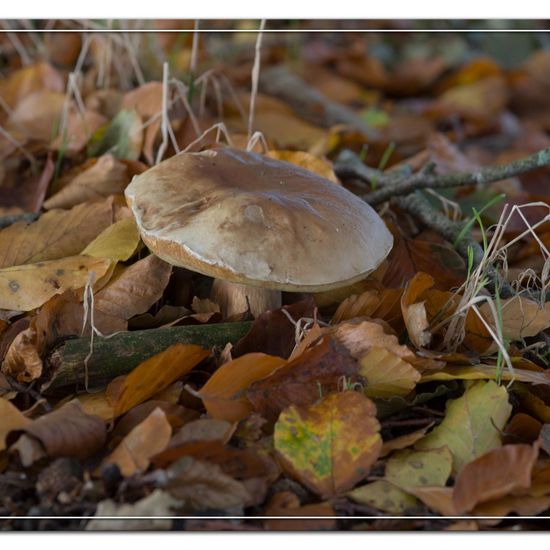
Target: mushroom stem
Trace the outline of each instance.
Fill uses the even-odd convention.
[[[226,317],[245,312],[250,308],[251,314],[255,317],[268,310],[280,308],[282,304],[282,298],[281,291],[230,282],[219,279],[215,279],[211,290],[210,299],[219,305],[223,316]]]

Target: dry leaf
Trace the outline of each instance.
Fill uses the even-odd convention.
[[[95,295],[94,300],[95,308],[111,316],[127,320],[139,314],[144,313],[155,303],[160,299],[169,281],[172,270],[172,266],[154,255],[150,255],[126,268],[115,277]]]
[[[425,436],[427,432],[433,425],[433,423],[421,429],[395,438],[387,441],[384,441],[380,455],[380,459],[390,454],[391,452],[409,447],[413,445]]]
[[[408,282],[401,300],[401,304],[403,316],[409,337],[413,343],[418,348],[422,348],[428,346],[431,340],[431,334],[428,329],[429,324],[426,310],[424,302],[420,301],[423,293],[434,286],[434,279],[429,275],[420,271]]]
[[[366,384],[363,391],[366,396],[371,397],[390,397],[396,395],[406,395],[412,391],[422,376],[413,366],[386,349],[379,347],[372,347],[366,355],[359,361],[359,374],[366,379]]]
[[[370,507],[386,512],[390,514],[401,515],[417,507],[418,504],[416,499],[406,492],[385,480],[378,480],[359,487],[348,493],[349,498],[358,503]]]
[[[341,185],[332,168],[331,164],[327,161],[317,157],[309,153],[302,151],[271,150],[266,153],[266,156],[274,159],[291,163],[317,174],[331,181],[336,184]]]
[[[53,411],[38,418],[20,429],[26,434],[38,440],[50,457],[73,457],[84,459],[98,452],[104,445],[106,438],[106,430],[105,423],[101,418],[84,413],[78,402],[72,401]]]
[[[168,386],[188,372],[203,360],[210,355],[210,352],[198,346],[190,344],[174,344],[161,353],[157,354],[143,362],[125,377],[119,389],[114,406],[115,416],[119,416],[136,405],[146,400],[162,389]]]
[[[182,458],[166,469],[167,481],[165,488],[172,496],[182,501],[186,510],[190,511],[213,510],[220,510],[243,506],[250,500],[251,496],[242,482],[238,481],[223,473],[218,465],[202,462],[187,456]]]
[[[326,337],[320,344],[308,350],[292,361],[274,371],[271,375],[255,382],[249,388],[247,395],[255,410],[268,420],[275,421],[281,411],[290,405],[306,406],[314,403],[323,395],[340,390],[344,387],[344,380],[351,384],[357,381],[357,363],[343,346]]]
[[[0,398],[0,452],[6,448],[6,436],[13,430],[18,430],[23,428],[29,424],[31,420],[24,416],[11,402],[4,398]]]
[[[152,457],[165,449],[171,437],[172,429],[164,413],[160,408],[156,408],[147,418],[133,429],[120,443],[116,448],[105,460],[103,464],[116,464],[119,468],[122,475],[127,477],[137,473],[145,471],[148,467]]]
[[[221,366],[216,371],[198,393],[201,398],[208,413],[214,418],[235,422],[246,418],[252,412],[253,408],[246,395],[246,391],[252,383],[267,376],[287,362],[281,358],[259,353],[249,353]]]
[[[539,452],[539,445],[506,445],[488,452],[465,465],[460,471],[456,479],[453,494],[454,506],[459,514],[471,511],[478,504],[505,496],[519,490],[529,488],[531,484],[531,473]]]
[[[67,211],[57,210],[43,214],[37,221],[30,223],[20,221],[0,231],[0,268],[4,268],[38,262],[59,259],[78,254],[104,230],[113,223],[113,205],[109,200],[94,203],[79,205]]]
[[[292,406],[282,412],[275,426],[274,443],[284,469],[314,492],[326,496],[334,496],[348,490],[367,476],[371,466],[377,459],[381,449],[382,443],[379,433],[380,426],[376,418],[376,408],[371,400],[356,392],[347,392],[330,394],[317,404],[307,408]]]
[[[97,279],[106,273],[111,264],[110,260],[94,258],[89,256],[72,256],[62,259],[17,266],[0,269],[0,309],[23,311],[29,311],[39,307],[52,297],[68,290],[83,288],[87,281],[90,272],[95,272]]]
[[[111,155],[107,154],[93,160],[93,164],[89,161],[90,166],[72,179],[55,194],[44,202],[44,208],[48,210],[56,208],[70,208],[78,204],[122,193],[130,180],[126,165]]]
[[[139,230],[135,221],[133,218],[123,218],[108,227],[91,242],[81,253],[85,255],[97,258],[108,258],[113,262],[124,261],[128,260],[136,251],[140,241],[140,237]]]

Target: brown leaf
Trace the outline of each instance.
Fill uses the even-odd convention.
[[[403,293],[403,289],[391,289],[367,290],[361,294],[351,296],[342,302],[336,311],[331,321],[333,324],[359,317],[369,317],[375,319],[381,319],[388,323],[396,332],[400,333],[404,326],[401,309],[401,297]]]
[[[434,279],[429,275],[420,271],[408,282],[401,300],[402,313],[409,336],[414,345],[418,348],[426,347],[431,342],[431,334],[428,330],[429,325],[427,315],[426,308],[421,298],[423,293],[434,286]]]
[[[336,184],[340,185],[340,183],[334,172],[330,163],[309,153],[300,151],[271,150],[266,153],[266,156],[274,159],[291,163],[317,174],[331,181]]]
[[[20,221],[0,231],[0,268],[15,266],[62,258],[77,255],[105,229],[113,223],[113,205],[111,200],[79,205],[67,211],[57,210],[43,214],[37,221],[30,223]]]
[[[21,429],[28,425],[31,421],[31,420],[24,416],[11,402],[4,398],[0,398],[0,451],[3,451],[6,447],[6,436],[13,430]]]
[[[280,309],[266,312],[256,318],[248,334],[243,337],[233,348],[232,353],[234,358],[238,357],[247,353],[258,352],[281,357],[288,358],[296,345],[296,327],[283,312],[284,309],[295,322],[304,317],[309,318],[313,317],[315,306],[313,298],[308,298]]]
[[[78,402],[72,401],[52,412],[42,416],[21,428],[24,433],[33,437],[40,442],[47,453],[51,457],[72,457],[84,459],[98,452],[104,444],[106,439],[106,429],[104,421],[98,417],[84,413]]]
[[[18,380],[33,380],[42,376],[43,359],[53,344],[63,338],[70,336],[89,335],[91,331],[90,326],[82,334],[82,324],[84,316],[84,308],[78,297],[72,292],[68,291],[59,296],[55,296],[45,303],[38,313],[31,317],[27,327],[16,335],[8,348],[2,368],[5,373],[16,376]],[[103,334],[107,335],[117,331],[126,330],[126,323],[119,319],[108,316],[99,311],[94,310],[94,326]]]
[[[174,344],[162,352],[144,361],[129,374],[124,379],[114,403],[114,412],[117,417],[145,400],[183,376],[203,360],[210,355],[210,352],[198,346],[189,344]]]
[[[97,293],[94,300],[95,308],[110,316],[126,320],[145,312],[160,299],[168,283],[172,270],[172,266],[154,255],[150,255],[126,268]]]
[[[279,368],[269,376],[253,383],[250,387],[247,394],[256,411],[269,420],[274,421],[282,410],[290,405],[305,406],[313,404],[323,395],[342,389],[342,382],[344,376],[352,383],[357,380],[357,363],[344,346],[329,338],[325,338],[320,344],[308,350],[292,361]]]
[[[227,421],[207,418],[202,418],[186,423],[172,438],[169,446],[170,448],[184,445],[190,443],[204,441],[219,441],[226,444],[231,438],[235,430],[236,425]]]
[[[499,498],[518,490],[528,488],[531,484],[531,473],[539,452],[539,445],[504,445],[485,454],[465,465],[458,474],[453,491],[453,501],[456,509],[459,514],[471,511],[477,504]]]
[[[165,487],[170,494],[184,503],[186,509],[190,511],[211,510],[222,510],[245,505],[252,497],[242,483],[223,473],[220,467],[214,464],[198,461],[190,457],[182,457],[165,471],[168,479]]]
[[[82,113],[74,109],[70,111],[66,128],[64,132],[51,142],[50,149],[57,151],[64,151],[65,156],[76,156],[86,145],[92,136],[96,131],[107,123],[107,119],[98,113],[88,110]]]
[[[286,363],[285,359],[259,353],[249,353],[219,367],[198,393],[211,417],[234,422],[244,419],[252,412],[253,408],[246,394],[247,390],[252,383],[267,376]]]
[[[98,158],[87,160],[86,168],[69,181],[56,193],[44,202],[44,208],[48,210],[56,208],[70,208],[81,203],[87,202],[122,193],[130,180],[127,167],[124,163],[109,154],[105,154]]]
[[[111,454],[105,459],[104,464],[116,464],[119,468],[122,475],[126,477],[146,470],[150,463],[152,457],[165,449],[169,442],[172,430],[164,412],[160,408],[156,408],[144,421],[139,424],[125,437]]]
[[[384,441],[380,455],[380,459],[388,455],[395,450],[406,449],[404,448],[410,447],[425,436],[427,432],[433,425],[432,423],[419,430],[397,437],[388,441]]]

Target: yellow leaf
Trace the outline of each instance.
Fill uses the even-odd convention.
[[[179,343],[171,346],[164,351],[148,359],[142,363],[126,376],[116,392],[116,398],[114,404],[114,415],[118,416],[146,400],[161,390],[167,387],[188,372],[204,359],[209,356],[210,352],[196,345]]]
[[[313,491],[323,496],[333,496],[345,492],[367,476],[372,465],[379,456],[382,444],[379,432],[380,426],[375,416],[376,410],[373,402],[358,392],[346,391],[347,392],[330,394],[317,404],[306,408],[290,406],[281,413],[275,426],[274,443],[284,469]]]
[[[67,290],[74,290],[84,287],[88,279],[88,274],[93,271],[98,278],[105,274],[111,263],[108,259],[95,258],[88,256],[71,256],[63,259],[5,268],[0,270],[0,309],[4,309],[20,311],[28,311],[41,306],[52,297]]]
[[[472,366],[450,366],[442,370],[436,372],[424,374],[420,382],[443,381],[454,380],[458,379],[465,380],[495,380],[498,374],[496,366],[479,364]],[[503,381],[511,380],[536,384],[550,385],[550,378],[544,372],[540,372],[529,370],[516,368],[513,372],[505,368],[501,369],[500,376]]]
[[[246,418],[254,408],[246,396],[246,391],[252,383],[267,376],[286,363],[285,359],[260,353],[249,353],[225,364],[218,368],[201,390],[199,394],[210,416],[214,418],[235,422]]]
[[[442,423],[415,445],[416,449],[422,450],[433,449],[447,446],[453,455],[453,474],[458,473],[464,465],[485,453],[501,445],[501,433],[512,411],[512,407],[508,401],[508,393],[504,387],[499,386],[493,381],[486,382],[476,382],[466,389],[465,393],[458,399],[450,400],[447,405],[445,417]]]
[[[411,487],[422,486],[444,486],[451,473],[453,457],[450,451],[446,446],[441,448],[424,451],[404,450],[395,453],[388,461],[386,465],[385,478],[395,485],[405,490]]]
[[[91,242],[82,252],[82,254],[98,258],[107,258],[114,262],[127,260],[136,252],[140,239],[140,234],[136,224],[133,218],[125,218],[108,227]]]
[[[416,507],[418,503],[415,498],[386,480],[378,480],[359,487],[348,493],[349,498],[358,503],[392,514],[403,514],[408,510]]]
[[[378,347],[373,347],[360,361],[359,374],[367,379],[367,384],[364,390],[364,394],[369,397],[390,397],[396,395],[405,395],[412,391],[421,377],[420,373],[411,365],[396,355],[384,348]]]

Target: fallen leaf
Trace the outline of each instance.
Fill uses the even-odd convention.
[[[383,442],[380,458],[384,457],[396,450],[404,449],[413,445],[425,436],[427,432],[433,425],[433,423],[421,429]]]
[[[107,119],[98,113],[88,110],[82,113],[78,110],[71,108],[65,129],[50,143],[50,149],[60,152],[63,151],[65,157],[76,157],[84,148],[93,135],[101,129],[107,123]]]
[[[503,517],[513,513],[521,517],[530,516],[536,516],[546,511],[550,508],[550,496],[545,496],[535,497],[528,495],[526,496],[507,496],[479,504],[472,510],[471,515],[487,517],[488,516]]]
[[[368,290],[359,295],[351,296],[343,301],[335,312],[331,322],[333,324],[341,323],[343,321],[361,317],[367,317],[384,320],[395,330],[399,333],[404,326],[402,318],[401,305],[401,297],[403,293],[403,289],[390,289]]]
[[[429,275],[420,271],[408,282],[401,300],[401,304],[403,317],[410,339],[417,348],[422,348],[428,346],[431,340],[431,334],[428,329],[429,325],[425,306],[421,299],[423,293],[434,286],[434,279]]]
[[[451,453],[447,447],[425,451],[403,450],[393,454],[386,464],[385,475],[386,480],[405,490],[411,487],[422,486],[445,486],[446,483],[451,473],[453,458]]]
[[[114,278],[94,296],[94,304],[96,308],[110,316],[127,320],[150,309],[161,297],[169,281],[172,270],[172,266],[152,254],[126,268]]]
[[[453,474],[459,473],[464,465],[491,450],[501,445],[501,433],[510,415],[512,407],[508,401],[508,394],[505,388],[499,386],[493,381],[486,382],[476,382],[466,389],[465,393],[460,398],[448,401],[445,416],[441,424],[416,444],[415,448],[421,450],[434,449],[447,446],[453,455]]]
[[[0,398],[0,452],[6,448],[6,436],[13,430],[21,429],[28,425],[31,421],[31,420],[24,416],[11,402],[4,398]]]
[[[357,503],[383,511],[391,514],[402,515],[418,507],[418,503],[415,497],[410,495],[406,492],[387,481],[383,480],[378,480],[359,487],[349,492],[348,497]]]
[[[453,491],[453,501],[456,509],[459,514],[471,511],[478,504],[505,496],[519,490],[529,488],[531,484],[531,473],[539,452],[539,445],[506,445],[492,450],[486,453],[465,465],[460,471],[456,479]]]
[[[267,376],[287,362],[281,358],[259,353],[249,353],[225,364],[218,368],[197,394],[203,401],[205,407],[211,417],[232,422],[243,420],[252,412],[253,407],[248,398],[246,392],[252,383]]]
[[[219,441],[226,444],[231,438],[235,430],[235,424],[229,422],[225,420],[206,418],[201,418],[187,423],[171,438],[169,448],[202,441]]]
[[[122,193],[130,180],[127,166],[110,154],[106,154],[96,159],[92,159],[87,162],[88,167],[71,179],[58,191],[44,202],[44,208],[48,210],[56,208],[70,208],[78,204]]]
[[[141,153],[143,138],[143,124],[141,118],[135,110],[121,110],[110,123],[102,127],[93,134],[88,145],[87,152],[89,156],[99,156],[105,154],[110,154],[115,157],[124,159],[137,160]]]
[[[115,416],[119,416],[133,407],[146,400],[181,377],[210,355],[210,352],[198,346],[190,344],[174,344],[161,353],[157,354],[143,362],[124,378],[116,399],[113,405]]]
[[[0,230],[0,268],[3,268],[63,258],[80,254],[85,247],[113,223],[113,207],[109,200],[95,203],[79,205],[67,211],[59,210],[48,212],[40,216],[37,221],[30,223],[22,221]]]
[[[88,458],[100,450],[106,441],[106,427],[104,422],[101,418],[84,413],[78,402],[72,401],[57,409],[40,417],[24,426],[18,429],[40,442],[44,449],[50,457],[75,457],[81,459]]]
[[[444,516],[454,516],[458,515],[454,506],[452,497],[453,491],[453,487],[443,487],[439,486],[433,487],[418,486],[414,487],[408,487],[407,492],[417,498],[427,506],[431,510]]]
[[[223,473],[219,465],[198,461],[188,456],[183,457],[166,469],[167,480],[164,487],[171,495],[181,501],[186,511],[217,510],[231,509],[244,506],[252,497],[242,483]]]
[[[134,218],[124,218],[109,226],[82,250],[81,254],[97,258],[107,258],[113,262],[124,261],[128,260],[136,251],[140,241],[140,233]]]
[[[333,340],[326,338],[323,342],[305,352],[292,361],[275,370],[272,374],[251,384],[248,390],[247,395],[255,410],[268,420],[275,421],[281,411],[290,405],[306,406],[315,403],[321,396],[342,389],[343,376],[352,384],[357,380],[357,363],[345,348]]]
[[[52,297],[65,291],[83,288],[87,282],[89,273],[94,272],[98,278],[106,273],[111,264],[110,260],[94,258],[89,256],[72,256],[62,259],[17,266],[0,269],[0,309],[23,311],[29,311],[39,307]]]
[[[359,374],[366,379],[366,384],[363,391],[367,397],[387,397],[395,395],[406,395],[412,391],[421,377],[420,373],[411,365],[386,349],[378,347],[372,347],[369,351],[359,362]]]
[[[275,425],[274,444],[284,469],[314,492],[324,496],[332,496],[343,493],[365,478],[380,452],[382,443],[379,433],[380,426],[375,417],[376,409],[372,401],[357,392],[348,391],[330,394],[318,403],[307,408],[291,406],[283,411]]]
[[[276,310],[268,311],[258,316],[254,321],[250,330],[242,339],[237,342],[232,351],[232,356],[236,358],[247,353],[258,352],[281,357],[288,358],[296,345],[296,323],[303,318],[312,318],[314,313],[315,305],[314,301],[311,297]],[[288,316],[295,322],[293,323]]]
[[[152,457],[165,449],[171,437],[172,429],[162,409],[156,408],[146,419],[137,426],[125,437],[111,454],[104,460],[103,464],[114,464],[118,466],[122,475],[126,477],[130,476],[136,473],[145,471],[148,467]]]
[[[12,109],[25,97],[35,92],[43,90],[47,90],[55,92],[63,92],[65,88],[65,84],[63,75],[46,62],[41,62],[28,65],[10,73],[8,77],[0,80],[0,96],[7,105]]]

